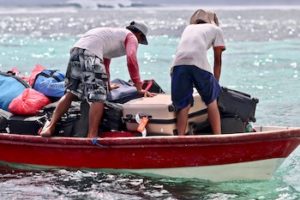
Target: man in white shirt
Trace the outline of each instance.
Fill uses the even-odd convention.
[[[192,16],[190,20],[190,25],[187,26],[182,34],[175,56],[171,71],[171,84],[172,100],[177,112],[177,130],[179,135],[185,135],[187,126],[188,114],[190,107],[193,103],[193,87],[195,87],[206,104],[208,112],[208,118],[214,134],[221,134],[221,129],[220,114],[218,109],[217,100],[221,89],[218,82],[220,78],[222,59],[222,53],[225,49],[225,47],[222,30],[218,27],[219,23],[216,15],[214,12],[198,9]],[[207,57],[207,50],[213,46],[214,54],[214,67],[212,68],[209,63]]]
[[[67,111],[70,106],[72,101],[76,99],[85,100],[91,103],[89,114],[89,124],[88,137],[98,137],[98,130],[104,111],[104,103],[107,98],[107,94],[111,88],[109,83],[110,77],[109,68],[111,59],[117,57],[126,55],[127,59],[127,65],[131,80],[132,80],[139,93],[145,96],[152,96],[155,95],[142,89],[142,83],[139,72],[139,66],[137,60],[137,49],[139,43],[147,45],[148,43],[146,36],[148,31],[147,26],[142,22],[133,21],[125,28],[119,28],[101,27],[90,30],[84,34],[74,45],[70,52],[70,59],[67,70],[66,77],[66,93],[60,100],[54,112],[50,122],[46,123],[40,134],[41,136],[48,137],[54,133],[56,124],[62,115]]]

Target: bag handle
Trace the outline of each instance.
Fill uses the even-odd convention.
[[[145,91],[147,91],[151,88],[153,84],[153,80],[146,80],[143,82],[147,84],[144,88]]]

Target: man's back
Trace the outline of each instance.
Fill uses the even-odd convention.
[[[224,46],[222,30],[218,27],[214,25],[206,23],[204,24],[188,25],[185,29],[181,37],[180,43],[179,43],[176,54],[173,66],[185,64],[186,65],[194,65],[198,67],[207,71],[212,72],[211,66],[209,65],[207,57],[207,50],[212,46]]]
[[[125,55],[125,39],[128,33],[132,33],[129,30],[120,28],[112,28],[100,27],[102,28],[98,28],[92,29],[87,32],[75,43],[74,47],[76,47],[86,49],[97,55],[100,58],[110,58],[117,57]]]

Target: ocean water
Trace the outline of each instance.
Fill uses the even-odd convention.
[[[149,46],[139,46],[138,56],[142,79],[154,78],[166,91],[170,92],[170,82],[169,69],[182,31],[187,24],[188,18],[196,8],[188,7],[139,8],[91,10],[69,7],[47,8],[0,8],[0,71],[6,71],[16,66],[22,74],[29,74],[36,64],[44,65],[45,67],[65,71],[69,55],[69,50],[80,35],[91,28],[101,26],[124,27],[132,20],[143,20],[150,26],[149,41]],[[300,9],[296,7],[248,8],[216,8],[224,32],[227,50],[224,52],[222,73],[220,83],[222,85],[248,93],[260,99],[256,112],[257,124],[263,125],[300,126],[300,21]],[[177,199],[225,199],[284,199],[293,200],[300,199],[300,147],[282,165],[271,180],[265,181],[245,181],[214,183],[205,180],[156,178],[130,174],[101,172],[70,171],[62,170],[51,172],[38,171],[26,172],[5,171],[0,173],[0,199]],[[129,79],[125,57],[114,59],[111,66],[111,77],[116,78]],[[212,62],[212,52],[209,52],[209,58]]]

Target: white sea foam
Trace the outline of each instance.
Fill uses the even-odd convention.
[[[128,7],[132,6],[132,1],[128,0],[108,0],[110,1],[104,0],[69,0],[64,4],[69,5],[73,5],[77,6],[81,8],[95,9],[103,7],[106,8],[113,8]]]
[[[0,5],[0,15],[11,14],[36,14],[59,13],[76,13],[79,9],[97,10],[101,10],[118,9],[132,11],[132,10],[149,12],[154,11],[168,11],[189,10],[193,11],[197,8],[201,8],[213,10],[235,11],[250,10],[300,10],[300,5],[248,5],[250,6],[242,5],[243,6],[235,5],[228,6],[226,5],[178,5],[174,5],[159,4],[161,5],[153,4],[144,4],[134,3],[129,0],[108,0],[110,1],[102,0],[70,0],[63,3],[44,6],[10,6],[8,7]]]
[[[73,13],[77,12],[77,9],[73,7],[61,6],[63,7],[8,7],[0,7],[0,15],[13,14],[41,14],[58,13]]]

